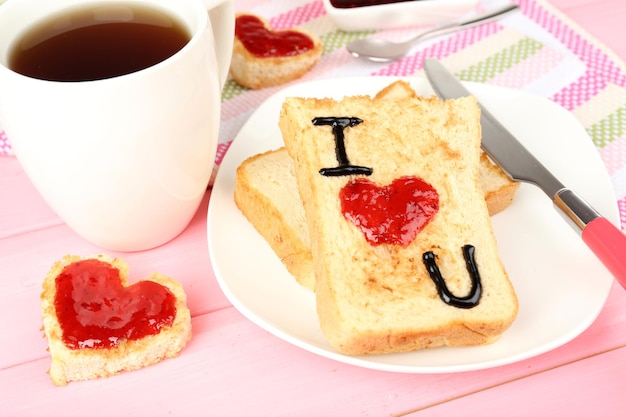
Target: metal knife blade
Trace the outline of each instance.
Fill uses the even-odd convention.
[[[482,147],[489,157],[497,164],[513,179],[530,183],[538,186],[547,194],[569,222],[581,235],[583,240],[619,282],[626,289],[626,236],[573,191],[567,188],[545,167],[483,106],[479,103],[481,109]],[[424,63],[424,69],[431,86],[440,98],[455,99],[472,95],[438,60],[428,59]]]
[[[479,103],[481,110],[481,124],[482,134],[481,145],[484,151],[514,180],[532,183],[540,187],[546,194],[552,198],[565,186],[535,158],[506,128]],[[429,59],[424,62],[425,72],[430,83],[435,92],[439,97],[447,99],[454,99],[473,95],[471,92],[449,72],[439,61]]]

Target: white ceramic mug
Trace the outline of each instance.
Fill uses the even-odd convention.
[[[197,210],[209,181],[217,149],[220,120],[221,90],[227,77],[234,36],[234,6],[231,0],[7,0],[0,8],[0,121],[20,163],[35,186],[50,206],[67,225],[85,239],[103,248],[122,251],[144,250],[166,243],[184,230]],[[146,69],[120,76],[94,81],[68,82],[45,81],[20,75],[8,68],[8,55],[14,41],[36,22],[65,8],[81,5],[123,4],[130,3],[165,9],[186,25],[191,36],[189,42],[173,56]]]

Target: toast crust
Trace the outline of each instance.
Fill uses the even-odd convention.
[[[191,337],[191,320],[190,313],[186,305],[186,295],[180,283],[162,274],[154,273],[148,279],[166,287],[176,296],[176,316],[171,326],[162,328],[158,334],[135,340],[124,340],[115,348],[95,349],[69,349],[62,340],[62,330],[58,320],[54,303],[56,292],[56,278],[66,266],[83,259],[97,259],[109,264],[120,271],[121,284],[126,286],[128,278],[128,264],[120,258],[112,258],[106,255],[101,254],[83,258],[75,255],[67,255],[53,265],[43,281],[43,290],[41,296],[41,305],[44,333],[48,340],[51,362],[49,374],[54,384],[62,386],[70,382],[111,376],[122,371],[135,370],[158,362],[166,358],[176,357]]]
[[[480,168],[479,183],[485,198],[489,213],[492,216],[503,211],[511,205],[519,188],[520,183],[513,180],[496,165],[489,158],[485,153],[481,151],[480,160]]]

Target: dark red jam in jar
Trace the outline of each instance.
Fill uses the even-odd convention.
[[[336,8],[353,8],[370,6],[386,4],[406,2],[413,1],[421,1],[419,0],[330,0],[331,5]]]
[[[64,343],[71,349],[92,348],[111,348],[116,346],[123,340],[134,340],[156,334],[164,327],[171,326],[176,316],[175,296],[165,287],[153,281],[142,281],[127,287],[121,285],[119,271],[108,264],[96,259],[88,259],[76,262],[66,266],[56,279],[56,293],[54,303],[59,323],[62,330]]]
[[[439,207],[439,197],[437,191],[428,183],[417,177],[408,176],[396,179],[391,184],[381,187],[366,178],[358,178],[346,184],[340,191],[341,208],[344,216],[359,228],[364,234],[366,239],[371,245],[390,244],[396,244],[405,247],[409,245],[420,231],[429,223],[438,211]]]
[[[236,18],[235,35],[242,43],[248,51],[258,58],[289,57],[301,54],[314,48],[314,43],[312,39],[303,33],[291,30],[275,31],[270,31],[258,17],[251,15],[241,15]]]

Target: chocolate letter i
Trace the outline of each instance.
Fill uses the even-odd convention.
[[[326,176],[339,176],[356,175],[360,174],[365,175],[371,175],[373,171],[372,168],[354,165],[351,165],[348,159],[345,146],[344,128],[349,127],[353,127],[363,122],[361,119],[354,117],[316,117],[311,122],[316,126],[331,126],[335,141],[335,145],[336,155],[339,166],[335,167],[325,168],[320,169],[320,174]]]

